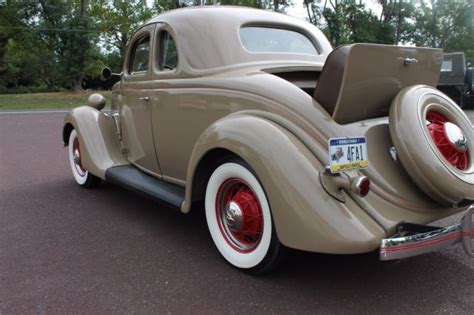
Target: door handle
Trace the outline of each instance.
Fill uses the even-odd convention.
[[[150,99],[150,97],[146,96],[142,97],[139,97],[139,100],[143,100],[148,102]]]

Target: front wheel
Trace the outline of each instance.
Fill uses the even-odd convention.
[[[68,152],[69,160],[72,172],[76,183],[85,188],[93,188],[97,186],[100,182],[100,178],[95,176],[83,168],[81,156],[81,150],[76,130],[72,130],[72,131],[69,137],[68,148]]]
[[[206,217],[210,233],[215,244],[220,253],[230,264],[251,274],[259,274],[267,272],[275,267],[283,251],[283,246],[279,241],[272,220],[270,208],[263,188],[249,166],[241,160],[221,164],[212,174],[207,185],[205,201]]]

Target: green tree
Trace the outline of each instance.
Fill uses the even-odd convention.
[[[98,40],[98,34],[96,30],[92,29],[92,19],[88,16],[89,6],[88,1],[84,0],[67,1],[53,0],[38,0],[38,13],[35,20],[37,21],[35,27],[37,31],[38,45],[46,50],[50,54],[45,59],[45,68],[42,75],[49,89],[54,89],[55,85],[59,83],[63,86],[77,90],[82,89],[81,84],[83,78],[88,74],[87,69],[97,60],[96,51],[96,43]]]
[[[377,41],[377,35],[379,28],[378,18],[370,11],[366,7],[364,3],[360,1],[340,0],[327,0],[323,2],[312,0],[306,0],[305,4],[307,9],[309,20],[314,24],[321,28],[326,35],[333,46],[338,46],[342,44],[357,42],[372,42]]]
[[[108,0],[99,0],[93,2],[91,13],[101,32],[102,40],[105,42],[108,53],[118,52],[122,59],[125,55],[126,48],[129,40],[135,30],[145,21],[160,13],[175,7],[177,3],[170,0],[160,1],[155,1],[152,7],[148,6],[146,0],[125,1],[119,0],[110,1]]]
[[[474,62],[474,2],[466,0],[453,1],[443,0],[430,0],[429,3],[422,2],[416,13],[415,26],[415,30],[410,39],[418,46],[436,47],[443,48],[446,52],[464,51],[470,60]]]
[[[265,8],[265,4],[264,1],[260,0],[223,0],[219,1],[219,4],[224,5],[228,5],[241,6],[258,8],[262,9]]]
[[[0,5],[0,81],[0,85],[5,86],[9,85],[16,86],[18,82],[16,78],[18,73],[18,67],[16,67],[8,61],[8,52],[9,42],[14,38],[22,38],[28,34],[27,30],[29,26],[31,19],[35,11],[35,5],[31,3],[20,3],[16,1],[8,1],[7,3]]]
[[[224,5],[241,6],[257,8],[276,11],[284,13],[288,7],[293,5],[292,0],[216,0],[215,3],[219,5]],[[193,6],[206,5],[210,5],[214,4],[214,0],[181,0],[180,6]]]
[[[414,25],[413,21],[415,18],[416,8],[413,2],[409,1],[391,0],[379,0],[375,2],[380,4],[382,9],[379,20],[380,22],[379,29],[376,40],[381,43],[394,44],[396,45],[405,42],[410,41],[414,30]]]

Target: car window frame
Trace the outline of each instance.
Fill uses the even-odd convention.
[[[160,29],[158,33],[157,42],[156,41],[156,46],[158,50],[156,56],[156,70],[160,72],[174,72],[178,68],[180,63],[180,59],[177,47],[176,41],[173,36],[170,32],[164,29]],[[168,34],[169,38],[170,37],[174,44],[177,54],[177,61],[176,65],[177,66],[172,69],[162,69],[161,67],[163,48],[163,40],[164,34]]]
[[[304,29],[294,26],[290,26],[285,24],[273,23],[247,23],[240,26],[238,31],[239,35],[238,36],[241,47],[246,53],[251,54],[260,54],[283,55],[299,55],[318,56],[322,56],[323,52],[321,45],[315,37]],[[302,35],[309,40],[316,50],[316,54],[299,53],[283,52],[254,52],[247,50],[242,41],[240,34],[240,30],[243,28],[248,28],[250,27],[257,27],[279,29],[288,31],[292,31]]]
[[[142,73],[148,72],[150,67],[151,48],[151,36],[145,34],[137,39],[133,44],[129,60],[128,61],[128,73],[131,75],[136,75]],[[144,39],[148,39],[148,57],[147,64],[148,62],[147,68],[146,70],[134,71],[132,71],[135,60],[136,54],[137,49]]]
[[[154,37],[155,24],[150,24],[144,26],[135,32],[135,33],[131,38],[127,47],[123,70],[123,81],[127,82],[130,81],[144,81],[150,79],[153,66],[153,62],[152,61],[153,57]],[[141,71],[131,72],[131,67],[134,57],[134,53],[138,43],[145,37],[150,37],[149,46],[149,53],[148,66],[146,71]]]
[[[154,36],[155,40],[154,44],[153,61],[153,75],[154,79],[168,79],[177,78],[181,76],[183,67],[183,60],[179,42],[178,37],[172,28],[167,24],[163,22],[159,22],[156,27]],[[159,60],[161,53],[161,35],[164,30],[170,35],[173,40],[175,44],[178,57],[178,63],[176,68],[172,70],[159,70]]]

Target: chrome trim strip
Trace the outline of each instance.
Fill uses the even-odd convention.
[[[399,237],[397,236],[381,240],[380,252],[380,260],[391,260],[404,258],[418,255],[430,252],[459,243],[461,242],[465,251],[468,255],[472,255],[473,249],[472,240],[474,237],[474,225],[472,221],[474,209],[474,205],[469,205],[460,224],[449,227],[437,229],[432,231],[406,236]]]

